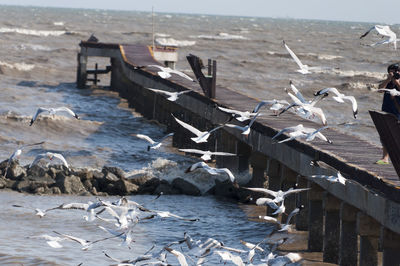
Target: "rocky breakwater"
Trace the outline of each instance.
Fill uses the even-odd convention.
[[[175,178],[169,182],[150,174],[138,174],[127,177],[127,173],[118,167],[104,166],[101,170],[82,168],[71,168],[69,169],[62,165],[51,165],[47,166],[39,165],[35,165],[29,168],[29,165],[24,166],[20,165],[18,161],[14,161],[9,165],[6,173],[8,159],[0,163],[0,189],[10,189],[22,192],[38,194],[60,194],[93,195],[100,196],[115,195],[156,194],[184,194],[188,195],[199,196],[203,194],[196,186],[180,177]],[[233,186],[228,182],[221,182],[216,180],[216,185],[206,192],[206,194],[215,194],[238,199],[243,198],[241,190]]]

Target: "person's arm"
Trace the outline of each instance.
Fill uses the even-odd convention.
[[[392,81],[393,76],[393,72],[389,72],[386,79],[381,82],[378,87],[379,89],[384,88],[386,88],[388,84]],[[384,91],[380,91],[378,92],[382,92]]]

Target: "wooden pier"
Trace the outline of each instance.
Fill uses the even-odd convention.
[[[229,89],[216,85],[212,98],[205,96],[199,84],[173,74],[171,78],[164,79],[157,75],[158,68],[145,66],[157,64],[147,46],[81,42],[81,50],[78,57],[77,87],[85,87],[87,77],[86,64],[88,56],[110,57],[111,67],[111,89],[119,92],[120,96],[128,99],[130,105],[147,118],[156,120],[165,125],[175,133],[173,144],[178,147],[207,149],[237,153],[237,157],[217,158],[217,165],[227,167],[236,173],[251,171],[253,176],[251,183],[257,186],[266,186],[272,189],[288,188],[296,183],[302,187],[311,187],[309,192],[285,203],[288,213],[300,202],[306,206],[301,215],[296,217],[296,229],[308,231],[308,250],[322,252],[324,261],[341,265],[377,265],[378,252],[382,252],[384,266],[400,265],[400,180],[392,165],[377,165],[373,163],[381,156],[381,149],[356,137],[340,133],[332,129],[327,129],[324,133],[334,144],[330,144],[321,141],[307,142],[295,140],[280,144],[273,144],[271,139],[280,129],[301,123],[305,126],[316,128],[320,126],[289,113],[278,117],[266,114],[257,118],[248,137],[242,135],[234,129],[226,128],[211,136],[208,143],[197,145],[191,141],[186,131],[177,125],[171,114],[201,130],[207,130],[228,119],[229,115],[215,107],[219,106],[241,110],[250,110],[260,101]],[[175,102],[170,102],[163,96],[146,89],[150,87],[170,91],[181,91],[189,89],[193,91],[182,96]],[[332,183],[325,179],[312,177],[312,175],[336,175],[339,170],[347,179],[346,184]]]

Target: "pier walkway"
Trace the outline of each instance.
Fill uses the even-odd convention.
[[[253,177],[251,184],[258,187],[262,186],[274,189],[288,189],[296,183],[301,187],[311,187],[307,195],[288,198],[286,210],[289,211],[299,204],[303,204],[307,207],[295,221],[296,230],[308,230],[308,247],[310,251],[323,251],[324,261],[344,265],[377,265],[377,252],[383,252],[383,265],[400,265],[400,194],[400,180],[392,165],[377,165],[373,163],[381,156],[381,148],[353,136],[328,128],[323,133],[333,144],[317,140],[310,142],[295,140],[280,144],[273,144],[271,139],[280,129],[301,123],[307,127],[319,128],[320,125],[290,113],[285,113],[278,117],[269,114],[268,110],[263,111],[264,115],[258,117],[249,136],[244,138],[236,129],[226,128],[211,136],[208,143],[195,145],[187,134],[187,131],[178,126],[171,116],[171,112],[180,119],[202,130],[208,130],[228,119],[229,115],[216,108],[216,105],[239,110],[252,110],[259,100],[217,85],[215,99],[206,98],[198,83],[173,74],[171,78],[163,79],[157,73],[160,69],[148,65],[162,65],[153,58],[149,47],[142,45],[125,45],[82,42],[78,60],[77,85],[83,88],[87,82],[86,65],[88,56],[110,57],[111,63],[111,88],[119,92],[122,97],[127,98],[131,106],[147,118],[158,120],[175,133],[173,144],[180,148],[197,148],[231,152],[235,152],[238,156],[231,158],[217,158],[217,165],[227,167],[237,173],[251,170]],[[170,102],[163,96],[146,89],[150,87],[170,91],[181,91],[189,89],[194,91],[183,95],[177,102]],[[332,183],[322,178],[313,177],[313,175],[336,175],[339,170],[347,179],[346,184]]]

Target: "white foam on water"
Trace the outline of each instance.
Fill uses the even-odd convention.
[[[215,35],[199,35],[196,37],[195,38],[203,39],[208,40],[247,40],[249,39],[241,35],[235,35],[227,33],[222,32]]]
[[[60,36],[68,33],[66,31],[54,30],[53,31],[49,30],[38,30],[19,28],[8,28],[2,27],[4,28],[0,28],[0,33],[15,33],[28,35],[39,36],[45,36],[43,37],[51,36]]]
[[[196,41],[182,40],[176,40],[172,38],[156,38],[155,40],[156,44],[164,46],[172,46],[179,47],[192,46],[196,44]]]
[[[15,69],[21,71],[31,71],[36,66],[33,64],[27,64],[23,62],[21,63],[9,63],[1,61],[0,62],[0,66],[3,66],[11,69]]]
[[[58,26],[64,26],[64,22],[60,21],[58,22],[53,22],[53,25]]]

